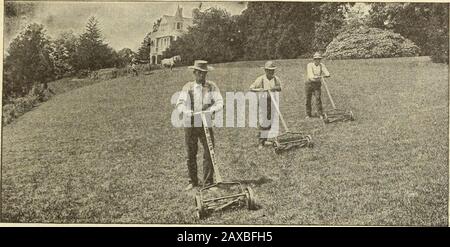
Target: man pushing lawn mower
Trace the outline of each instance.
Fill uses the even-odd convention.
[[[204,149],[203,176],[203,182],[201,186],[197,191],[195,197],[196,213],[197,217],[201,219],[213,212],[246,205],[248,209],[252,210],[257,209],[256,199],[252,188],[248,187],[246,189],[240,182],[224,181],[220,173],[214,150],[214,137],[213,137],[211,116],[213,113],[221,110],[223,106],[223,99],[217,86],[212,82],[206,80],[206,73],[213,68],[207,66],[207,61],[198,60],[189,68],[194,70],[195,81],[187,83],[179,97],[177,104],[178,111],[182,112],[188,117],[187,121],[189,125],[185,125],[185,138],[188,156],[187,163],[189,172],[190,182],[186,189],[189,190],[199,185],[197,174],[197,165],[196,160],[198,139],[200,139]]]
[[[311,113],[311,104],[312,96],[314,95],[316,104],[317,114],[318,112],[318,117],[323,118],[323,110],[321,96],[322,77],[330,77],[330,73],[328,71],[326,67],[321,61],[322,57],[320,53],[316,52],[313,57],[313,62],[307,64],[306,80],[305,84],[306,102],[306,120],[314,116]]]
[[[352,111],[345,109],[339,109],[337,108],[331,95],[330,91],[324,78],[330,77],[330,74],[325,66],[321,61],[321,57],[320,53],[316,52],[313,58],[314,62],[307,64],[307,80],[305,84],[306,100],[306,118],[308,119],[312,117],[311,110],[311,99],[314,94],[316,101],[316,106],[319,117],[326,123],[352,121],[354,120],[354,116]],[[322,84],[324,86],[330,102],[332,106],[332,109],[327,111],[324,113],[322,108],[321,93],[321,88]]]
[[[203,164],[203,186],[213,184],[214,170],[203,126],[202,115],[197,113],[202,112],[202,114],[208,115],[208,119],[211,119],[211,115],[215,112],[222,110],[223,106],[223,99],[219,89],[214,82],[206,80],[206,74],[213,68],[208,65],[207,61],[200,60],[196,60],[193,66],[188,67],[193,70],[195,81],[189,82],[184,86],[176,104],[178,111],[183,113],[187,118],[187,123],[184,128],[185,132],[185,140],[187,151],[187,162],[188,172],[190,180],[186,190],[190,190],[199,185],[197,173],[197,162],[198,140],[202,143],[204,151]],[[209,131],[213,146],[214,144],[214,138],[212,128],[209,126]]]
[[[269,91],[274,92],[279,92],[282,90],[281,86],[281,82],[279,78],[274,75],[276,67],[272,61],[268,61],[263,68],[265,72],[265,74],[258,77],[255,81],[250,87],[250,90],[254,92],[265,92]],[[260,107],[260,111],[259,114],[265,115],[265,122],[259,125],[260,132],[259,135],[259,144],[258,148],[262,149],[264,145],[273,145],[267,139],[268,132],[271,128],[273,120],[272,117],[272,104],[271,95],[264,93],[259,99],[259,101],[266,100],[266,107]]]
[[[257,78],[254,83],[250,86],[250,90],[256,92],[261,92],[259,99],[260,120],[263,120],[259,126],[260,131],[259,136],[259,144],[258,148],[262,149],[264,145],[270,145],[274,147],[276,153],[279,154],[284,151],[286,151],[295,147],[312,147],[312,139],[310,135],[306,135],[301,132],[294,132],[289,130],[279,108],[279,100],[272,92],[280,92],[282,88],[280,79],[274,75],[276,67],[272,61],[267,61],[264,67],[265,74]],[[277,133],[277,135],[272,142],[267,141],[268,135],[273,125],[278,118],[280,119],[286,133]],[[272,108],[276,111],[277,115],[272,115]]]

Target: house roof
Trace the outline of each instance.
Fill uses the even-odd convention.
[[[162,20],[163,22],[164,18],[167,22],[184,21],[191,21],[194,19],[192,18],[184,17],[183,16],[181,21],[178,17],[178,20],[175,16],[163,15]]]
[[[154,39],[157,38],[165,37],[170,36],[178,36],[186,32],[186,27],[191,26],[193,22],[193,18],[183,17],[182,14],[182,8],[178,7],[175,16],[163,15],[161,21],[159,30],[155,32],[151,33],[150,38]],[[184,23],[186,23],[185,24],[182,30],[175,30],[170,27],[169,25],[180,21]],[[161,28],[167,26],[169,26],[166,30],[163,30],[167,28]]]

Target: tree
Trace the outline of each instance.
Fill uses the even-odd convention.
[[[118,67],[123,67],[130,63],[133,57],[137,56],[136,55],[130,48],[124,48],[120,50],[119,50],[117,54],[118,58]]]
[[[410,39],[420,47],[423,55],[431,55],[435,61],[443,61],[448,63],[448,4],[432,3],[372,3],[371,5],[369,26],[389,29]]]
[[[429,31],[427,35],[429,43],[431,47],[430,48],[429,54],[434,62],[449,63],[449,34],[448,23],[449,9],[444,7],[440,9],[435,9],[436,12],[442,11],[444,13],[435,15],[431,18],[430,25],[433,25],[434,29]]]
[[[95,17],[90,17],[86,26],[86,31],[81,35],[79,39],[79,43],[77,51],[77,60],[75,64],[76,70],[87,70],[91,71],[107,67],[114,65],[114,52],[103,40],[101,33],[101,31],[98,26],[98,22]]]
[[[61,33],[57,39],[53,43],[53,48],[52,57],[54,61],[55,67],[55,72],[58,77],[61,77],[67,74],[71,74],[74,70],[76,59],[77,53],[78,39],[70,30],[69,32],[65,32]]]
[[[318,20],[318,16],[314,14],[319,3],[303,3],[259,2],[249,2],[246,10],[244,10],[240,19],[239,25],[244,36],[247,37],[243,45],[246,59],[268,59],[290,57],[297,57],[312,49],[314,34],[314,23]],[[285,42],[286,38],[290,41]]]
[[[264,59],[294,58],[311,53],[316,49],[325,49],[326,45],[338,34],[345,22],[345,14],[347,7],[353,5],[344,3],[298,3],[264,2],[250,2],[241,15],[232,16],[224,10],[213,8],[202,11],[198,9],[193,10],[194,20],[194,26],[190,28],[188,33],[172,43],[171,48],[166,52],[165,57],[176,55],[182,55],[184,63],[190,63],[195,59],[206,59],[212,62],[224,62],[245,59],[249,60]]]
[[[315,23],[314,44],[313,48],[317,51],[325,51],[326,47],[341,31],[345,24],[345,16],[348,11],[349,7],[354,4],[348,3],[324,3],[317,7],[315,13],[317,16],[318,21]]]
[[[141,45],[138,50],[136,55],[139,60],[143,60],[147,61],[151,58],[149,58],[150,54],[150,39],[149,37],[151,33],[148,33],[145,37],[141,44]]]
[[[238,29],[236,22],[236,18],[234,18],[225,10],[217,8],[211,8],[202,12],[197,9],[194,14],[193,26],[189,28],[189,32],[174,41],[164,55],[164,57],[170,57],[176,55],[181,55],[184,64],[190,64],[196,59],[202,59],[207,60],[212,63],[232,61],[243,54],[237,54],[235,48],[239,46]]]
[[[276,58],[296,58],[296,56],[301,52],[298,52],[298,48],[301,47],[300,40],[298,37],[298,34],[294,24],[290,24],[282,33],[277,42],[275,45]],[[305,51],[301,51],[302,54]]]
[[[369,17],[367,10],[370,6],[370,4],[366,3],[359,3],[349,7],[345,14],[345,24],[344,28],[347,29],[355,29],[361,27],[368,27]]]
[[[52,49],[50,40],[46,35],[43,25],[33,23],[29,25],[12,41],[8,50],[9,55],[5,60],[6,79],[5,84],[11,84],[6,86],[7,93],[5,94],[10,95],[14,94],[18,96],[22,96],[29,92],[32,86],[37,83],[44,85],[44,89],[48,88],[47,82],[54,78],[54,65],[51,56]]]
[[[108,68],[119,67],[119,60],[120,60],[117,53],[112,47],[108,46],[106,46],[106,48],[104,50],[104,55],[103,53],[101,57],[102,61],[101,68]]]

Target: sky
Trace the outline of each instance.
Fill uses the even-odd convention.
[[[90,16],[95,16],[99,22],[105,41],[112,47],[117,50],[124,48],[129,48],[136,51],[139,47],[144,38],[152,29],[154,22],[163,15],[174,15],[178,5],[183,8],[183,16],[188,17],[192,17],[192,9],[199,6],[200,2],[171,2],[167,1],[151,2],[117,2],[39,2],[34,4],[33,10],[13,18],[5,19],[4,36],[4,42],[5,48],[9,47],[9,43],[15,38],[26,25],[33,22],[43,24],[48,34],[53,38],[57,38],[61,32],[72,30],[76,34],[80,34],[84,31],[87,21]],[[239,14],[247,5],[243,2],[203,2],[200,10],[204,10],[210,7],[218,7],[226,10],[232,14]],[[22,5],[20,1],[13,4]]]

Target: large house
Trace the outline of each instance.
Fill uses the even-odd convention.
[[[175,40],[180,36],[186,32],[188,27],[192,25],[194,19],[183,17],[182,11],[183,9],[178,6],[178,7],[174,16],[163,15],[158,29],[157,31],[150,34],[150,64],[160,64],[162,59],[163,52],[170,46],[171,42]]]

